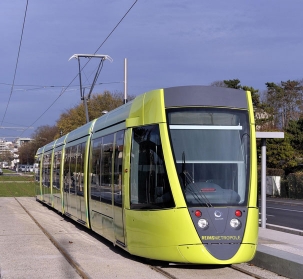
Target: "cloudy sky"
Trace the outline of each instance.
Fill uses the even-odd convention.
[[[57,0],[0,0],[0,58],[1,64],[0,87],[0,137],[30,136],[37,127],[44,125],[54,125],[62,113],[80,102],[80,98],[77,60],[67,61],[73,54],[90,53],[106,54],[113,58],[113,62],[105,61],[94,92],[99,93],[108,90],[115,92],[124,92],[124,58],[128,58],[128,90],[130,95],[137,95],[153,89],[182,85],[207,85],[218,80],[239,78],[242,85],[252,86],[262,92],[266,87],[264,83],[303,79],[303,55],[303,1],[299,0],[218,0],[214,1],[204,0]],[[88,62],[82,73],[83,81],[87,86],[91,83],[97,66],[97,59]],[[113,30],[130,8],[131,9],[114,31]],[[83,65],[89,60],[81,59]]]

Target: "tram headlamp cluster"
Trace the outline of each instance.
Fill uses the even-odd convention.
[[[208,227],[209,223],[208,222],[206,219],[199,219],[198,224],[199,227],[203,229],[209,228]]]
[[[239,219],[233,218],[232,220],[231,218],[230,225],[231,227],[235,229],[239,229],[241,227],[241,223]]]

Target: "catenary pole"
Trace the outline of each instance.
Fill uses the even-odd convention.
[[[124,63],[124,104],[128,103],[127,102],[127,58],[125,58]]]
[[[262,138],[261,141],[261,226],[262,228],[266,228],[266,138]]]

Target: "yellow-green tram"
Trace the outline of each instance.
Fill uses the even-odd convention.
[[[40,185],[37,189],[37,199],[52,206],[59,211],[96,232],[132,254],[148,258],[166,261],[199,264],[228,264],[246,262],[252,259],[256,250],[258,234],[258,223],[255,126],[250,92],[226,88],[203,86],[182,86],[151,91],[137,97],[132,101],[79,128],[38,150],[37,161],[40,165],[40,172],[38,178]]]

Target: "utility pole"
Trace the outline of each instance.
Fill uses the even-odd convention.
[[[125,58],[124,63],[124,104],[126,104],[128,100],[127,99],[127,58]]]
[[[83,100],[85,111],[87,124],[89,122],[89,118],[88,111],[87,103],[90,98],[92,92],[100,73],[102,69],[104,60],[109,60],[111,63],[113,60],[110,56],[106,55],[92,54],[73,54],[75,55],[71,56],[69,60],[73,59],[74,58],[78,60],[79,75],[80,85],[80,94],[81,100]],[[88,58],[90,59],[95,58],[99,58],[100,62],[96,71],[96,73],[89,92],[87,96],[85,96],[85,88],[82,87],[81,68],[80,62],[80,58]]]

